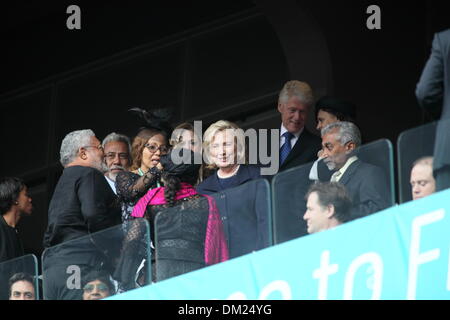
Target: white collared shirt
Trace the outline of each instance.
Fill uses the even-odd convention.
[[[334,182],[338,182],[344,174],[345,172],[351,164],[357,160],[358,160],[357,156],[353,156],[348,159],[347,160],[343,167],[334,173],[333,174],[330,180],[330,181]]]
[[[304,126],[301,130],[296,133],[293,133],[293,138],[291,138],[291,147],[292,149],[295,145],[295,144],[299,138],[304,129]],[[285,142],[285,138],[283,135],[284,133],[288,131],[284,126],[282,123],[280,131],[280,149]]]
[[[104,176],[105,178],[108,183],[115,194],[117,195],[117,193],[115,185],[115,181],[111,180],[110,178],[105,175]]]

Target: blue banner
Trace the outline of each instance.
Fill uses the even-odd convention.
[[[393,207],[371,216],[353,221],[327,231],[307,236],[259,251],[236,259],[115,296],[108,299],[130,299],[134,300],[153,299],[308,299],[450,299],[449,254],[450,246],[450,189],[428,197]]]

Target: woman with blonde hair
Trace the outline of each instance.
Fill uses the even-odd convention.
[[[223,220],[231,258],[239,256],[267,246],[267,220],[262,210],[256,210],[247,214],[242,215],[242,207],[244,203],[255,203],[257,189],[249,186],[248,192],[238,199],[228,199],[226,189],[234,188],[253,180],[261,178],[259,166],[245,164],[245,138],[243,130],[233,123],[225,120],[221,120],[211,124],[204,134],[203,149],[205,160],[210,168],[214,168],[215,172],[196,187],[199,194],[217,194],[216,199],[218,208]]]

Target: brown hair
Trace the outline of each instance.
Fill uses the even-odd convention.
[[[173,137],[173,134],[177,132],[178,129],[182,129],[190,131],[194,134],[194,126],[189,122],[183,122],[174,128],[172,135],[172,136],[169,142],[171,146],[175,146],[179,143],[180,143],[181,132],[175,137]],[[202,138],[200,137],[199,137],[200,139]],[[176,139],[171,139],[174,138]]]
[[[141,167],[142,156],[144,147],[150,138],[158,134],[163,135],[167,143],[167,137],[165,132],[155,129],[151,129],[145,128],[140,131],[134,138],[132,144],[132,148],[131,153],[133,161],[130,169],[131,171],[136,170]]]
[[[318,201],[321,207],[326,207],[333,204],[335,211],[334,216],[339,222],[343,223],[351,220],[351,215],[352,201],[348,192],[345,186],[339,182],[317,182],[311,185],[305,197],[306,201],[311,193],[316,192],[318,197]]]

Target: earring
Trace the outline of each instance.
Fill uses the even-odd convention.
[[[15,201],[15,205],[18,205],[19,204],[18,201]]]

